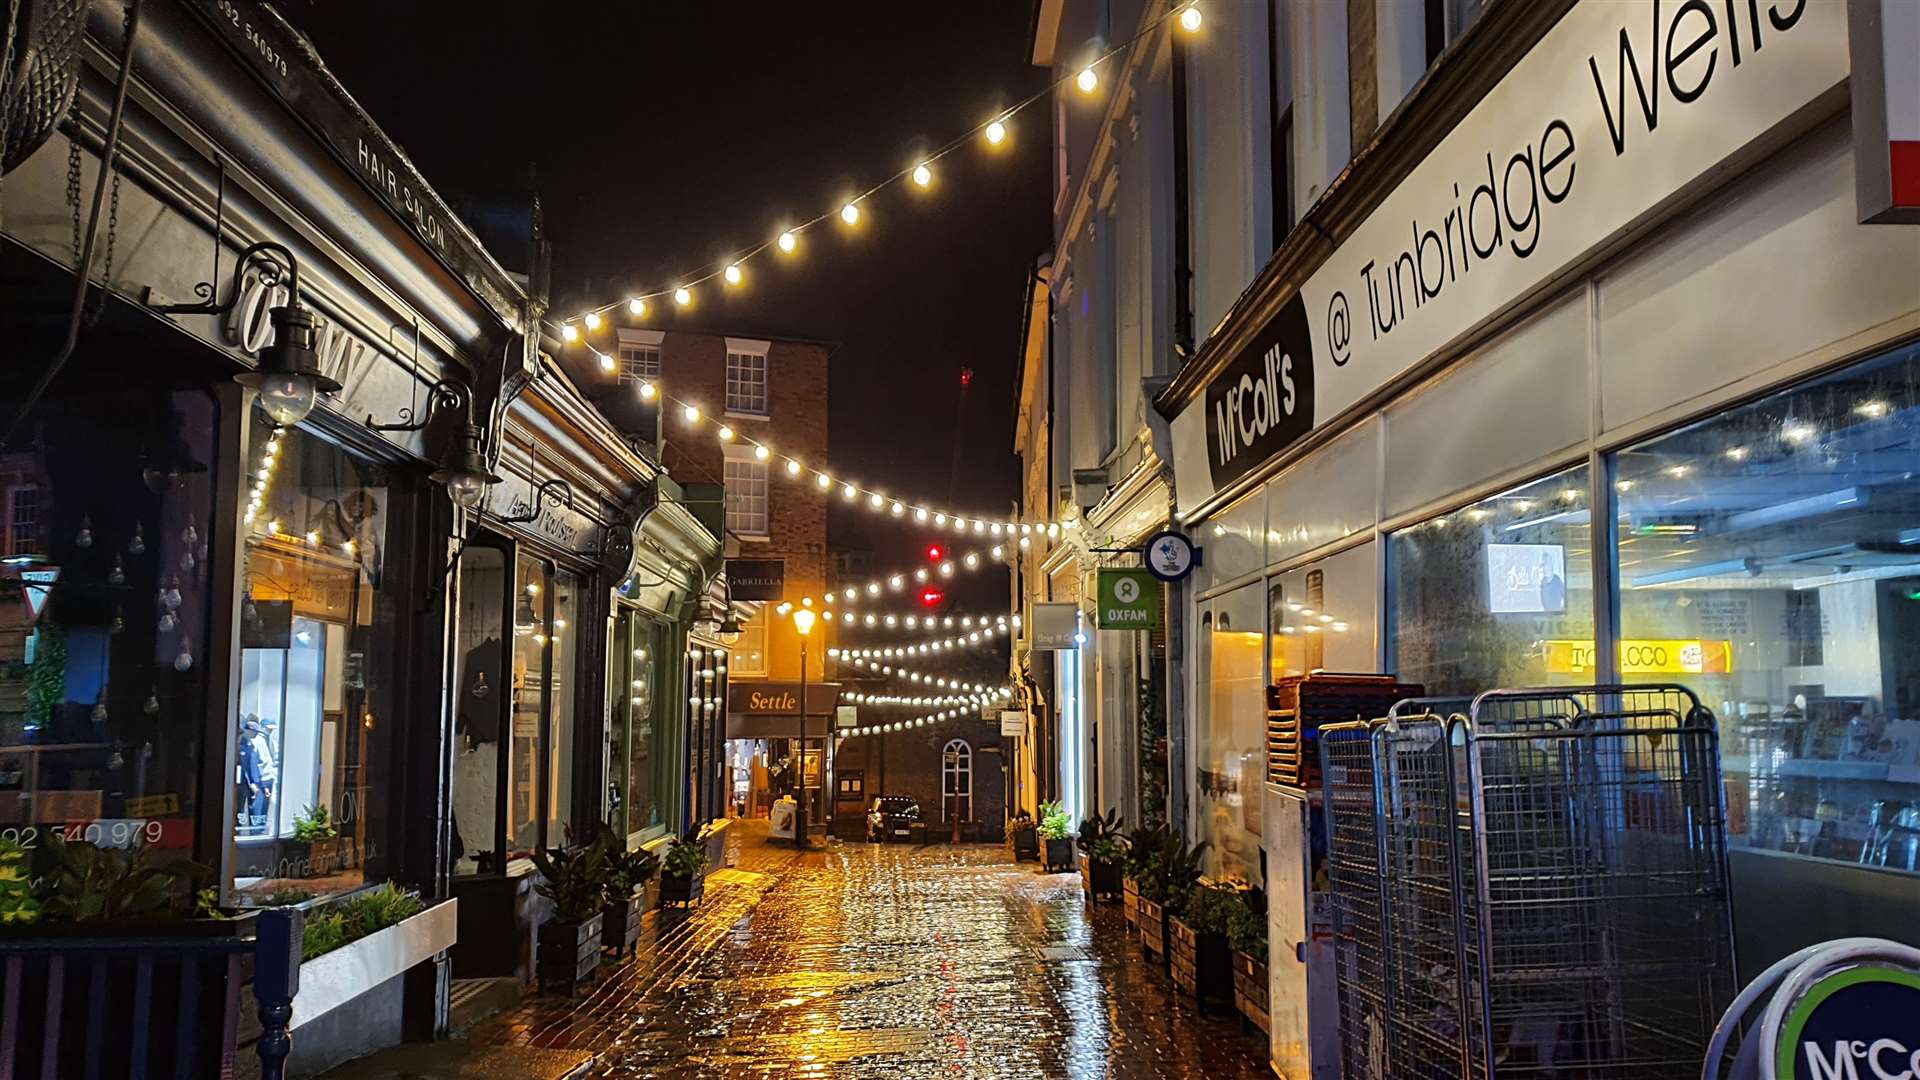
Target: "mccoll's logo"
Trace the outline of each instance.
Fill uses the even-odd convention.
[[[1789,1011],[1777,1049],[1776,1070],[1779,1080],[1920,1080],[1920,974],[1892,967],[1865,965],[1838,970],[1820,981]]]
[[[1221,487],[1267,460],[1312,429],[1314,392],[1313,353],[1303,304],[1298,295],[1288,302],[1270,325],[1223,368],[1206,389],[1205,420],[1209,467],[1215,488]]]

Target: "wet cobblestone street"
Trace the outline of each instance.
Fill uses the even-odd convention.
[[[474,1033],[477,1041],[595,1049],[602,1054],[595,1076],[889,1077],[915,1074],[963,1077],[1143,1077],[1267,1075],[1262,1042],[1241,1032],[1237,1017],[1202,1015],[1126,937],[1118,905],[1103,905],[1090,917],[1076,874],[1042,875],[1030,864],[1013,865],[1000,846],[914,848],[843,843],[804,856],[764,847],[749,833],[734,869],[718,871],[705,910],[667,914],[648,933],[659,942],[576,1003],[541,998]]]

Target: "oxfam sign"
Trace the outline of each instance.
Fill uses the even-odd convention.
[[[1779,1080],[1920,1080],[1920,973],[1881,965],[1865,965],[1839,970],[1818,981],[1788,1012],[1777,1044],[1776,1073]]]
[[[1098,591],[1097,626],[1105,630],[1150,630],[1159,626],[1161,610],[1161,586],[1159,581],[1146,569],[1120,569],[1108,568],[1098,570]]]

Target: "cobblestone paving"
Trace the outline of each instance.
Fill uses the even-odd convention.
[[[628,966],[576,1004],[537,1001],[476,1034],[476,1040],[600,1050],[599,1079],[666,1076],[807,1077],[1265,1076],[1264,1044],[1241,1032],[1236,1018],[1203,1015],[1126,939],[1117,905],[1104,905],[1090,916],[1075,875],[1040,875],[1030,864],[1014,866],[1000,847],[924,848],[839,844],[788,865],[762,855],[749,834],[734,879],[709,892],[709,908],[684,917],[669,913],[657,929],[662,947]]]

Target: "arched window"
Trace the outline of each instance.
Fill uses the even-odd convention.
[[[943,754],[943,777],[941,815],[943,820],[952,820],[957,801],[964,821],[973,819],[972,750],[969,744],[958,738],[946,743]]]

